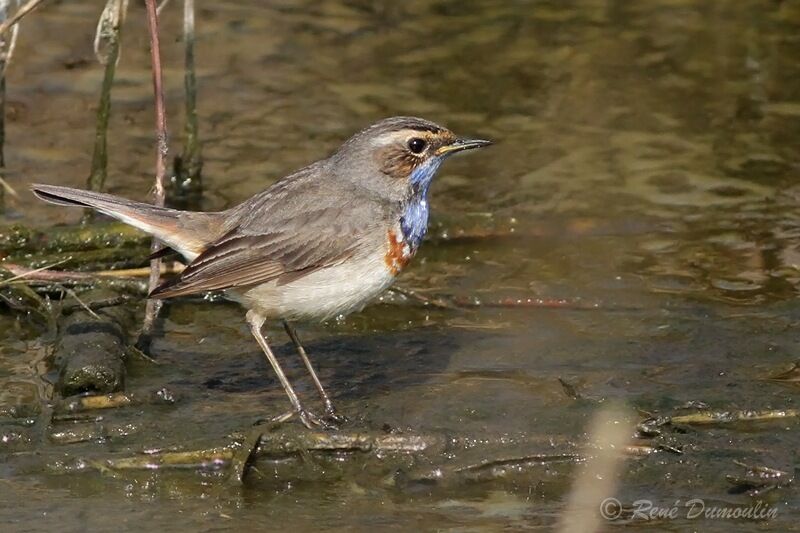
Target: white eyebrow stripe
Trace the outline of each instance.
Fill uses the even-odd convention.
[[[372,144],[377,147],[380,146],[386,146],[391,144],[395,144],[399,142],[404,142],[416,131],[411,129],[397,131],[384,133],[376,137],[372,140]],[[421,132],[419,137],[425,137]]]

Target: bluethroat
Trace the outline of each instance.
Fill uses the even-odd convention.
[[[443,161],[456,152],[487,146],[490,141],[459,139],[449,130],[430,121],[412,117],[396,117],[381,120],[352,136],[334,154],[285,177],[239,205],[221,212],[191,212],[153,206],[106,194],[50,185],[33,185],[32,190],[40,199],[59,205],[91,208],[156,236],[169,250],[181,254],[189,264],[179,275],[155,288],[148,297],[162,299],[220,289],[247,309],[246,318],[252,332],[281,383],[292,404],[292,411],[283,418],[296,414],[305,426],[333,427],[339,419],[298,338],[291,321],[313,319],[322,320],[359,310],[386,289],[415,255],[426,233],[429,215],[428,192],[433,178]],[[280,319],[309,372],[326,410],[323,418],[304,408],[267,342],[261,328],[267,319]]]

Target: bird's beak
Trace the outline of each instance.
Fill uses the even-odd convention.
[[[484,147],[492,144],[492,142],[488,140],[472,139],[457,139],[450,144],[441,147],[436,151],[436,155],[444,155],[466,150]]]

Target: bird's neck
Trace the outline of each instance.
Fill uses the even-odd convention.
[[[441,163],[440,158],[434,158],[421,165],[414,170],[409,178],[411,193],[403,205],[400,220],[400,225],[405,242],[409,244],[413,254],[419,247],[427,231],[429,214],[428,191],[432,180]]]
[[[429,212],[429,205],[425,194],[414,195],[405,205],[400,217],[400,226],[403,236],[403,240],[408,244],[411,249],[412,253],[419,247],[427,231]]]

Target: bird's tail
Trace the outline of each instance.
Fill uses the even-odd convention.
[[[134,201],[108,194],[59,186],[35,184],[30,188],[37,197],[47,202],[58,205],[91,208],[155,236],[177,251],[190,259],[199,254],[217,236],[217,213],[200,213],[181,211]]]

